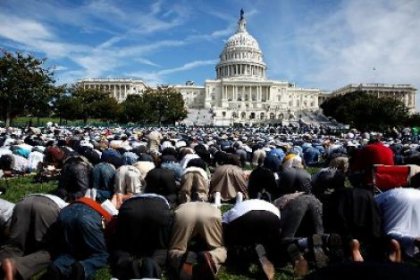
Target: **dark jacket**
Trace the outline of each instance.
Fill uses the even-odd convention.
[[[90,178],[91,174],[92,166],[87,159],[82,156],[72,156],[66,160],[62,169],[58,185],[57,194],[58,196],[67,201],[72,201],[85,195],[86,191],[90,186]]]
[[[298,192],[302,192],[311,193],[311,175],[304,169],[291,167],[287,167],[282,169],[279,173],[279,188],[281,193],[284,194]]]

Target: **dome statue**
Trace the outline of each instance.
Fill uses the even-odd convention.
[[[247,32],[246,25],[246,21],[243,10],[241,8],[240,18],[238,22],[238,26],[236,31],[226,42],[223,50],[220,56],[220,61],[216,67],[217,79],[226,78],[242,78],[265,79],[265,74],[266,66],[263,60],[263,56],[258,43],[254,37]]]

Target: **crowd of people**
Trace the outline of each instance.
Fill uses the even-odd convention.
[[[109,265],[112,276],[117,279],[161,278],[163,273],[170,279],[216,279],[219,269],[224,265],[247,271],[253,262],[260,266],[261,278],[274,279],[277,268],[291,263],[295,276],[310,279],[352,279],[361,275],[368,275],[375,279],[418,279],[420,269],[406,263],[418,261],[420,245],[420,147],[417,139],[407,134],[407,130],[392,129],[385,134],[352,130],[336,135],[329,134],[327,130],[309,126],[294,127],[286,126],[259,128],[217,128],[213,127],[139,128],[61,127],[51,124],[46,127],[11,128],[0,130],[0,176],[10,177],[33,173],[36,181],[58,180],[57,188],[51,193],[36,193],[28,195],[15,204],[0,198],[0,221],[1,233],[0,264],[4,279],[27,279],[44,270],[43,279],[92,279],[99,269]],[[385,191],[377,187],[373,170],[376,165],[407,167],[405,181],[394,185]],[[388,178],[391,183],[399,174],[391,173]]]

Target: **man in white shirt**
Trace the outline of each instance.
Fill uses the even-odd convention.
[[[235,252],[237,248],[250,247],[255,249],[267,279],[273,279],[275,272],[274,267],[270,260],[276,259],[276,255],[280,252],[280,210],[272,204],[263,200],[255,199],[251,199],[238,203],[230,210],[223,215],[223,224],[225,243],[229,250]]]
[[[420,245],[420,190],[409,188],[398,188],[387,191],[376,196],[375,200],[380,208],[383,220],[383,226],[386,234],[390,237],[399,241],[404,252],[411,257],[419,253]]]

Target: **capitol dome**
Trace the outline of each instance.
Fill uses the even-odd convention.
[[[265,74],[266,66],[263,60],[263,56],[258,43],[254,37],[247,32],[246,27],[246,21],[243,15],[243,10],[241,10],[241,15],[238,24],[237,32],[228,39],[220,56],[220,61],[216,67],[217,79],[226,78],[242,78],[265,79]]]

